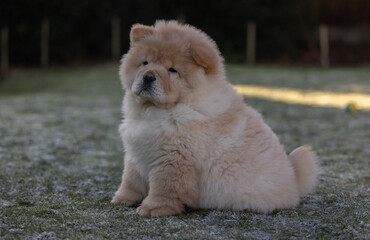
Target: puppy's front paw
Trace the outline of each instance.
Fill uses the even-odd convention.
[[[123,204],[129,206],[136,206],[139,204],[142,199],[142,198],[141,194],[130,191],[117,191],[111,202],[111,203],[118,204]]]
[[[173,215],[179,214],[183,212],[184,211],[184,207],[182,203],[178,200],[164,199],[160,198],[162,199],[145,199],[141,206],[137,208],[137,213],[142,216],[147,217],[155,217]]]
[[[123,196],[117,195],[116,195],[112,198],[111,203],[118,204],[123,204],[129,206],[134,206],[138,204],[138,202],[137,201],[133,201],[128,199]]]

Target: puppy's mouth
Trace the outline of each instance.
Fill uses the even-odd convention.
[[[133,93],[139,96],[141,96],[147,98],[153,98],[152,88],[151,87],[143,86],[139,88],[134,90]]]

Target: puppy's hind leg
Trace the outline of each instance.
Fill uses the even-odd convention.
[[[117,204],[124,204],[128,206],[135,206],[139,204],[144,198],[147,194],[147,185],[128,158],[125,157],[125,161],[124,172],[122,176],[122,180],[121,184],[119,188],[116,192],[111,202]]]

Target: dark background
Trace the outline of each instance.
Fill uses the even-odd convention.
[[[330,56],[331,64],[338,65],[362,65],[370,63],[370,13],[370,0],[252,0],[248,1],[236,0],[220,0],[216,1],[186,0],[177,1],[165,0],[152,0],[148,1],[140,0],[123,1],[103,0],[66,0],[62,1],[50,0],[0,0],[0,27],[8,26],[10,47],[9,53],[10,59],[10,65],[23,66],[40,66],[40,45],[41,23],[45,18],[50,20],[50,61],[52,65],[66,64],[71,65],[111,60],[111,28],[112,16],[117,15],[121,20],[121,49],[123,54],[129,47],[128,36],[130,28],[134,23],[140,23],[152,25],[156,19],[180,19],[203,30],[217,42],[221,51],[229,62],[245,62],[246,42],[246,25],[248,21],[255,21],[257,25],[257,63],[303,64],[318,65],[320,61],[320,56],[318,38],[318,24],[328,24],[330,30],[337,30],[330,42]]]

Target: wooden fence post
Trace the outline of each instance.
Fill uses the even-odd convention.
[[[49,63],[49,41],[50,29],[50,25],[49,20],[44,20],[41,25],[41,66],[44,67],[48,67]]]
[[[255,22],[248,22],[247,27],[247,44],[246,53],[247,59],[246,57],[247,63],[248,64],[254,64],[256,59],[256,26]]]
[[[119,59],[121,56],[121,49],[120,38],[121,40],[120,33],[120,18],[117,16],[113,16],[112,19],[112,58],[115,60]]]
[[[1,33],[1,67],[0,72],[4,74],[5,74],[8,72],[9,68],[9,33],[8,26],[7,28],[6,26],[2,28]]]
[[[330,63],[329,56],[329,35],[328,26],[323,24],[319,26],[319,31],[320,49],[320,53],[321,63],[322,67],[329,67]]]

